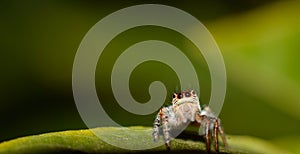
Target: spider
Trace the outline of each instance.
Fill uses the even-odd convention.
[[[187,126],[190,122],[195,123],[204,128],[204,133],[206,144],[206,149],[208,153],[210,152],[211,142],[211,137],[213,137],[216,152],[219,152],[218,133],[220,133],[222,139],[225,147],[227,147],[227,143],[225,135],[221,125],[220,119],[217,117],[215,115],[208,106],[201,108],[198,96],[194,90],[189,90],[191,91],[187,91],[173,94],[172,105],[166,107],[162,107],[159,111],[156,118],[154,122],[153,131],[153,137],[155,142],[157,142],[160,131],[160,126],[162,126],[162,132],[167,150],[170,150],[170,142],[172,135],[172,131],[177,129],[183,126]]]

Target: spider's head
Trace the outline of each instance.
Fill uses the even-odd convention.
[[[184,103],[195,103],[199,104],[199,99],[195,91],[193,90],[189,90],[191,91],[186,91],[178,93],[174,93],[172,97],[173,98],[172,100],[172,104],[175,105],[179,106],[180,105]]]

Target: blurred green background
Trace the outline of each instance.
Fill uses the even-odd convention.
[[[72,94],[72,64],[78,47],[86,32],[97,22],[107,15],[122,8],[138,4],[151,3],[165,4],[179,8],[198,18],[208,29],[214,37],[222,52],[226,65],[228,81],[226,99],[220,117],[227,133],[232,134],[250,135],[263,138],[293,152],[300,152],[300,123],[300,69],[300,19],[300,1],[249,0],[243,1],[232,0],[226,1],[203,1],[199,2],[191,1],[98,1],[94,0],[56,1],[5,1],[0,1],[1,33],[1,53],[0,62],[2,71],[0,77],[0,115],[1,119],[0,136],[0,141],[33,134],[61,130],[86,128],[77,111]],[[201,93],[201,101],[204,105],[209,101],[210,93],[210,77],[206,62],[191,42],[178,33],[164,28],[152,26],[143,26],[126,31],[117,36],[107,47],[104,52],[104,56],[100,57],[96,73],[96,82],[98,95],[106,110],[112,118],[122,125],[142,125],[151,126],[154,118],[155,114],[140,116],[128,113],[115,102],[110,87],[110,73],[113,62],[122,51],[134,43],[151,39],[156,39],[168,42],[178,47],[190,58],[197,70],[200,79]],[[174,72],[168,66],[158,62],[148,62],[140,65],[133,71],[130,80],[131,91],[136,100],[142,102],[149,100],[148,87],[151,82],[159,80],[166,84],[168,95],[180,87],[178,80]],[[170,96],[164,104],[170,105]]]

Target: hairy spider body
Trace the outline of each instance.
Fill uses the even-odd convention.
[[[201,110],[199,99],[195,91],[191,90],[192,91],[187,91],[179,93],[174,93],[171,106],[164,107],[160,109],[154,122],[153,135],[154,141],[157,141],[160,133],[160,127],[162,127],[162,132],[167,149],[170,150],[170,141],[172,137],[171,131],[174,130],[179,129],[187,125],[192,122],[196,122],[197,123],[204,128],[204,133],[206,145],[207,152],[210,152],[211,141],[211,137],[213,137],[216,152],[219,152],[218,133],[220,133],[222,139],[225,147],[227,146],[227,143],[223,129],[222,130],[220,119],[213,113],[209,107],[205,107]]]

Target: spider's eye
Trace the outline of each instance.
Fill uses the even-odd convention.
[[[196,94],[195,91],[192,91],[192,94],[195,95]]]
[[[190,97],[191,96],[189,92],[186,92],[185,95],[185,97]]]
[[[172,98],[176,98],[176,94],[174,94],[173,93]]]
[[[182,98],[182,93],[178,93],[177,98],[180,99]]]

